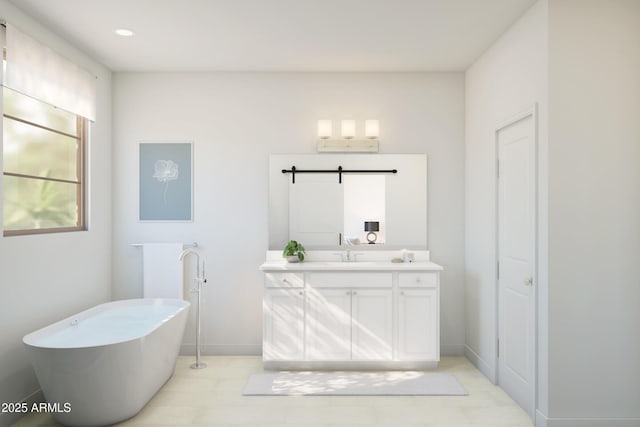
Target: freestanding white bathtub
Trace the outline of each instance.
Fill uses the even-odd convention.
[[[131,299],[102,304],[50,325],[27,335],[23,338],[46,400],[55,409],[52,414],[57,421],[68,426],[103,426],[124,420],[137,414],[159,389],[173,374],[188,315],[189,302],[176,299]]]

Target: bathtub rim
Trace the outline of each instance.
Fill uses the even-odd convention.
[[[188,310],[191,304],[188,300],[169,298],[133,298],[127,299],[111,301],[99,304],[55,322],[49,324],[42,327],[23,336],[22,340],[24,345],[31,347],[44,349],[59,350],[92,349],[124,343],[138,340],[143,337],[148,335],[157,329],[164,323],[175,317],[184,310]],[[164,318],[145,334],[136,336],[132,338],[115,341],[110,341],[93,345],[80,345],[76,346],[70,345],[60,346],[42,345],[37,341],[42,337],[68,327],[71,322],[75,320],[83,320],[88,318],[95,314],[105,311],[110,307],[119,306],[127,306],[156,305],[154,304],[168,305],[172,305],[176,307],[176,311]]]

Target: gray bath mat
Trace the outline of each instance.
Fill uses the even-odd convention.
[[[362,395],[372,396],[387,395],[468,395],[466,391],[452,374],[408,371],[395,371],[391,372],[281,372],[254,374],[250,376],[242,395],[277,395],[281,396],[294,395]]]

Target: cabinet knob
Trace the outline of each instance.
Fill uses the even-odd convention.
[[[416,283],[420,283],[421,282],[421,278],[419,277],[420,276],[416,277]]]
[[[533,278],[532,277],[528,277],[523,280],[524,285],[527,286],[532,286],[533,282]]]
[[[353,295],[357,295],[357,291],[353,291],[352,294]]]
[[[346,291],[346,295],[351,295],[351,291]]]
[[[286,284],[287,283],[289,283],[287,279],[286,278],[281,281]]]
[[[299,295],[303,295],[303,291],[299,291]]]
[[[404,296],[405,294],[404,290],[403,292],[402,290],[400,293],[401,296]]]

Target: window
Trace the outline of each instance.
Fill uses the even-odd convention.
[[[85,175],[86,160],[85,156],[88,134],[89,120],[95,120],[96,106],[96,77],[48,47],[8,23],[4,23],[0,31],[0,44],[3,48],[2,96],[3,114],[3,182],[2,222],[5,236],[13,235],[86,230],[85,208],[86,200]]]
[[[5,236],[13,235],[85,230],[85,152],[87,136],[88,120],[80,116],[52,106],[4,87],[3,92],[3,227]]]

